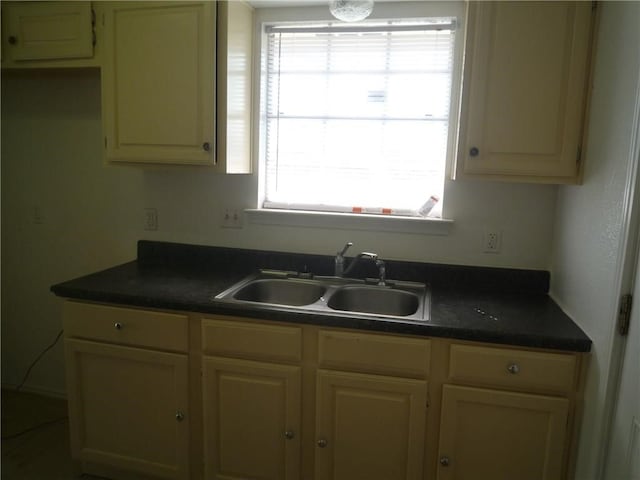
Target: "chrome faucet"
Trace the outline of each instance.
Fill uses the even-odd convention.
[[[352,242],[347,242],[344,247],[342,251],[338,252],[337,253],[334,261],[335,265],[335,271],[334,275],[337,277],[342,277],[344,273],[344,255],[346,252],[353,244]]]
[[[379,259],[377,254],[368,252],[362,252],[355,257],[347,269],[342,272],[344,276],[348,275],[360,259],[369,259],[373,261],[378,269],[379,273],[379,278],[378,285],[382,286],[386,286],[386,268],[384,260]]]

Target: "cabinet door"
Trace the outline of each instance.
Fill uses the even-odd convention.
[[[578,159],[582,137],[591,25],[591,2],[555,2],[472,2],[469,7],[469,28],[464,93],[464,108],[459,157],[463,174],[499,179],[564,183],[575,183],[578,173]]]
[[[300,367],[215,357],[203,357],[204,434],[205,440],[205,478],[212,480],[247,480],[251,479],[272,480],[298,480],[300,476],[300,413],[301,406]]]
[[[364,374],[319,370],[317,378],[315,480],[415,480],[423,478],[423,461],[425,442],[427,385],[425,381]]]
[[[20,61],[29,60],[61,59],[70,58],[89,58],[93,56],[93,40],[92,15],[90,2],[18,2],[3,4],[2,11],[5,18],[5,30],[3,34],[3,45],[11,59]]]
[[[106,156],[109,161],[190,164],[213,164],[215,147],[214,143],[215,41],[215,2],[122,2],[105,9],[105,63],[103,69],[103,114]]]
[[[528,394],[445,385],[443,389],[443,397],[440,432],[438,480],[506,479],[531,480],[550,480],[562,478],[568,403],[567,399]]]
[[[186,355],[160,352],[72,339],[67,339],[65,343],[72,456],[78,460],[169,479],[187,479],[189,475],[188,460],[188,363]]]

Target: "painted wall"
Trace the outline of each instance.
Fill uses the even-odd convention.
[[[603,2],[597,49],[589,135],[586,157],[584,184],[579,187],[563,187],[559,188],[552,268],[552,295],[569,315],[582,327],[594,342],[589,371],[576,478],[586,480],[598,478],[602,460],[604,405],[607,392],[611,352],[618,299],[617,279],[621,252],[621,232],[623,228],[623,203],[625,199],[635,98],[640,79],[640,2]]]

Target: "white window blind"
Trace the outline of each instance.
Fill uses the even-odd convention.
[[[267,27],[266,102],[265,208],[280,208],[354,212],[413,214],[433,195],[442,199],[448,141],[455,29],[455,18],[439,18],[416,21],[340,26]]]

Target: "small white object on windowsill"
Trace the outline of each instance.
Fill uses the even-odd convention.
[[[435,206],[439,200],[439,196],[433,195],[418,209],[418,213],[420,216],[427,217],[431,211]]]

